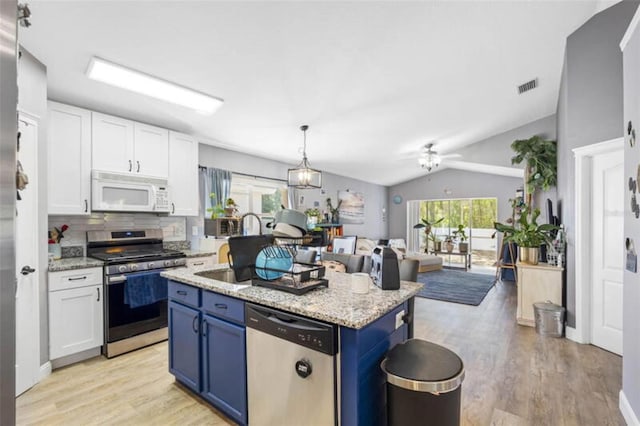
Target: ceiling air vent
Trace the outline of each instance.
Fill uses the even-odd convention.
[[[518,94],[522,94],[535,88],[538,86],[538,78],[531,80],[523,84],[518,86]]]

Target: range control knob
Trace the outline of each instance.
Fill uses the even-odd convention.
[[[171,266],[172,264],[171,260],[168,260],[164,261],[164,266]]]
[[[147,269],[153,269],[155,268],[155,264],[153,262],[149,262],[147,266]]]
[[[178,259],[174,261],[174,265],[178,266],[182,264],[182,260],[180,259]]]
[[[126,265],[122,265],[118,267],[118,271],[122,273],[127,272],[127,267]]]
[[[138,269],[138,265],[134,264],[130,265],[130,270],[133,271],[137,271]]]

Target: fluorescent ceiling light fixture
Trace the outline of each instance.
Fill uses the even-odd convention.
[[[93,56],[90,62],[86,73],[89,78],[98,81],[164,101],[190,108],[202,114],[211,115],[223,104],[223,100],[158,78]]]

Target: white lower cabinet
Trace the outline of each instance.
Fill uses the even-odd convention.
[[[49,292],[49,317],[50,359],[55,359],[87,350],[102,346],[104,329],[103,288],[101,273],[101,267],[49,273],[50,288],[52,288],[51,284],[56,283]]]

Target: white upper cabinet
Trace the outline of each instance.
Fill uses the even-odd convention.
[[[133,121],[94,112],[92,115],[92,163],[94,169],[110,171],[125,172],[134,172],[134,125]]]
[[[151,176],[168,177],[168,130],[116,117],[94,112],[92,116],[92,163],[94,169],[100,170],[137,173]]]
[[[169,132],[169,194],[171,201],[171,214],[179,216],[198,216],[199,201],[198,198],[199,193],[198,184],[198,142],[191,136],[175,132]]]
[[[60,214],[81,215],[90,214],[90,208],[91,138],[91,111],[54,102],[48,102],[48,214]]]
[[[140,123],[134,123],[134,171],[141,174],[145,175],[167,177],[169,173],[169,134],[168,130]]]

